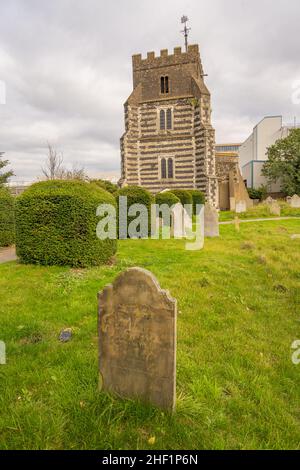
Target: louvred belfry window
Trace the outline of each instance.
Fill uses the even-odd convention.
[[[173,178],[174,176],[173,161],[172,157],[171,159],[170,157],[168,160],[168,178]]]
[[[167,171],[166,160],[167,159],[163,158],[161,160],[161,177],[162,179],[166,179],[167,177]]]
[[[160,88],[161,94],[168,94],[169,92],[169,77],[167,76],[162,76],[160,79]]]

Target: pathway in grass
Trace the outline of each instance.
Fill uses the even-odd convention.
[[[300,440],[300,366],[293,366],[291,345],[300,335],[300,239],[291,240],[291,234],[300,233],[300,220],[285,220],[241,225],[239,233],[232,225],[220,226],[221,238],[207,240],[202,251],[186,252],[184,240],[129,240],[120,242],[116,263],[110,266],[82,270],[57,267],[27,266],[16,263],[0,265],[0,337],[7,345],[7,366],[0,366],[0,448],[93,449],[137,449],[144,448],[209,449],[248,448],[253,449],[298,448]],[[149,269],[156,275],[162,288],[170,290],[172,296],[178,299],[179,316],[178,322],[177,412],[172,416],[152,407],[111,397],[97,391],[97,292],[127,267],[136,265]],[[59,340],[60,330],[69,327],[73,330],[72,341],[63,344]]]

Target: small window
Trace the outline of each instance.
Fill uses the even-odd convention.
[[[166,128],[166,121],[165,110],[160,110],[160,130],[165,130]]]
[[[162,76],[160,80],[160,84],[161,94],[165,94],[169,93],[169,80],[168,76]]]
[[[169,79],[167,75],[165,78],[165,93],[169,93]]]
[[[172,157],[171,159],[170,157],[168,160],[168,178],[173,178],[174,176],[173,161]]]
[[[163,158],[161,160],[161,177],[162,179],[166,179],[167,177],[167,173],[166,160],[167,159]]]
[[[167,120],[167,128],[168,130],[172,129],[172,109],[170,108],[168,108],[166,113],[167,115],[166,122]]]

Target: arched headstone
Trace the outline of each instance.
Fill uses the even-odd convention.
[[[135,397],[165,409],[173,410],[175,406],[176,386],[176,330],[177,308],[176,300],[170,297],[169,293],[161,289],[156,279],[151,272],[138,268],[130,268],[117,277],[113,284],[107,286],[98,294],[99,304],[98,329],[99,335],[99,364],[102,389],[129,398]]]

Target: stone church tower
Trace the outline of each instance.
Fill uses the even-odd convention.
[[[218,208],[218,181],[216,175],[215,152],[215,133],[211,123],[211,113],[210,94],[204,82],[204,75],[198,45],[189,45],[187,52],[182,52],[180,47],[176,47],[173,54],[169,55],[167,50],[162,50],[159,57],[155,57],[155,52],[148,52],[146,59],[142,59],[141,54],[132,56],[133,70],[133,91],[124,106],[125,112],[125,132],[121,139],[121,185],[140,185],[155,194],[165,189],[198,189],[206,193],[207,201]]]

